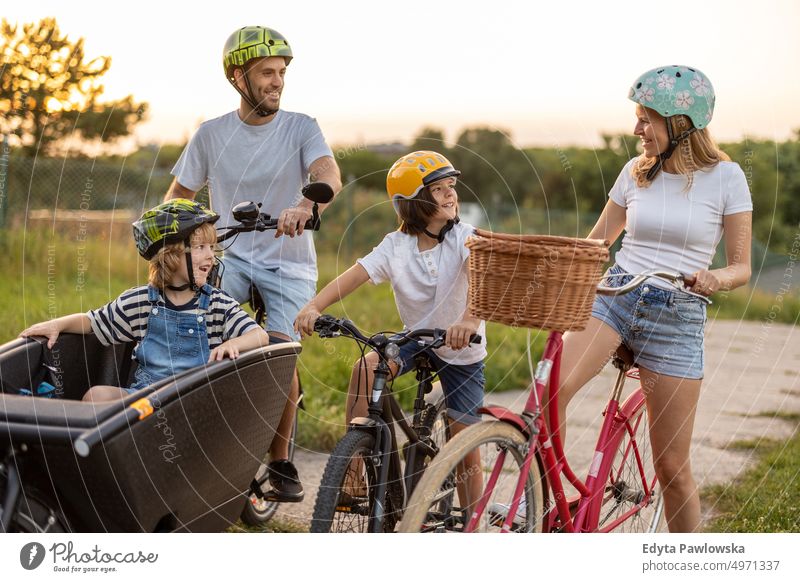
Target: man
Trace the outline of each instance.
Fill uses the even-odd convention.
[[[241,96],[239,109],[202,124],[185,149],[172,172],[175,178],[165,199],[178,197],[193,199],[197,191],[208,183],[212,208],[228,223],[233,205],[246,200],[263,202],[262,211],[280,218],[274,237],[264,233],[240,234],[236,244],[226,251],[223,288],[241,303],[248,299],[251,282],[256,285],[264,300],[267,310],[266,328],[273,343],[300,339],[293,330],[293,322],[299,310],[315,294],[317,277],[316,256],[312,236],[303,234],[303,226],[311,216],[313,203],[300,196],[301,187],[309,180],[327,182],[336,194],[341,188],[340,171],[315,119],[305,115],[281,110],[280,103],[286,69],[292,58],[292,51],[287,40],[275,30],[258,26],[249,26],[236,31],[228,39],[224,48],[223,61],[226,77]],[[290,396],[270,449],[269,477],[272,489],[267,495],[270,500],[288,502],[302,501],[304,494],[296,469],[288,459],[288,448],[299,392],[296,372]]]

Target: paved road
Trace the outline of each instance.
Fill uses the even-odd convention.
[[[706,373],[693,436],[692,458],[694,472],[700,486],[729,482],[753,463],[751,453],[727,448],[732,442],[762,438],[785,439],[791,436],[794,425],[774,415],[775,411],[785,413],[800,413],[800,331],[793,326],[755,322],[714,321],[707,326],[706,343]],[[576,398],[569,410],[569,431],[568,458],[579,475],[582,468],[588,467],[601,420],[600,412],[608,397],[616,370],[609,365]],[[304,450],[297,454],[298,467],[306,489],[306,498],[303,503],[282,506],[277,518],[306,526],[310,521],[317,490],[327,458],[327,454]],[[524,390],[487,394],[486,401],[521,410],[527,394]],[[713,507],[705,507],[705,514],[713,513]]]

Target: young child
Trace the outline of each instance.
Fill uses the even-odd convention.
[[[196,202],[184,199],[173,199],[146,212],[132,226],[139,254],[149,261],[149,284],[125,291],[115,301],[87,313],[77,313],[34,325],[21,332],[20,337],[43,336],[48,338],[48,348],[52,348],[60,332],[88,334],[93,332],[103,345],[136,342],[135,357],[138,363],[134,381],[129,387],[93,386],[82,399],[95,402],[119,399],[159,380],[212,361],[238,357],[241,352],[269,344],[268,335],[227,294],[207,284],[207,279],[214,262],[215,229],[213,223],[220,217]]]
[[[400,229],[387,235],[374,250],[329,284],[301,310],[295,322],[295,329],[305,335],[310,335],[321,312],[350,294],[367,281],[377,284],[387,280],[391,283],[401,320],[407,329],[446,328],[446,347],[431,351],[430,356],[443,387],[453,434],[478,421],[477,409],[482,405],[484,391],[485,323],[470,315],[467,307],[468,281],[466,261],[469,253],[464,241],[474,232],[474,227],[459,222],[456,179],[460,174],[443,155],[430,151],[417,151],[402,157],[393,164],[387,178],[387,191],[400,220]],[[346,420],[367,415],[368,403],[367,398],[372,386],[372,372],[378,361],[377,353],[371,353],[354,368],[349,387]],[[403,346],[397,362],[390,362],[393,376],[401,375],[413,369],[415,353],[420,349],[412,343]],[[481,492],[482,478],[477,472],[470,472],[467,500],[476,501]],[[482,336],[481,344],[469,345],[469,339],[475,332]],[[359,385],[367,387],[366,394],[356,400]],[[479,459],[475,450],[475,458],[468,461],[470,465],[478,465]],[[462,505],[469,505],[461,494]]]

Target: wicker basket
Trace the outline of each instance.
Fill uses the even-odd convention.
[[[476,317],[515,327],[526,327],[562,331],[584,329],[590,316],[597,285],[600,281],[603,267],[609,258],[608,241],[550,236],[510,235],[478,230],[466,243],[469,250],[470,309]]]

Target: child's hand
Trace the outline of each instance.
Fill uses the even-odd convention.
[[[239,348],[235,340],[228,340],[215,348],[210,352],[209,362],[221,361],[227,357],[234,359],[238,358],[240,354]]]
[[[45,322],[37,323],[21,332],[18,337],[23,337],[42,336],[48,339],[47,348],[51,349],[55,343],[61,331],[60,326],[54,321],[47,321]]]
[[[314,324],[321,315],[314,302],[312,300],[302,308],[297,317],[294,324],[295,331],[301,333],[302,337],[307,337],[313,334],[314,330]]]
[[[462,349],[468,346],[471,336],[476,333],[480,325],[480,319],[470,317],[466,317],[449,328],[446,333],[446,345],[452,349]]]

